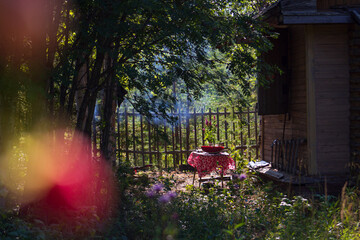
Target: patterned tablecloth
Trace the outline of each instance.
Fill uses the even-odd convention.
[[[188,159],[188,164],[196,168],[199,176],[200,178],[211,172],[216,170],[220,170],[222,174],[223,173],[229,169],[235,169],[235,165],[234,160],[230,157],[229,153],[224,152],[213,154],[214,153],[199,152],[193,151],[190,155]]]

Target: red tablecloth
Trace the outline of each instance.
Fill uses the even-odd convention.
[[[188,159],[188,164],[196,168],[199,176],[200,178],[213,171],[219,169],[223,174],[226,170],[231,169],[235,169],[235,165],[234,161],[227,152],[223,152],[215,154],[214,154],[203,152],[196,152],[196,151],[191,153]]]

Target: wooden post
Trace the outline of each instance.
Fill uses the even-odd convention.
[[[135,110],[133,107],[132,116],[132,126],[133,124],[132,128],[133,132],[132,130],[133,135],[132,133],[133,137],[133,153],[134,161],[134,165],[137,166],[137,162],[136,155],[135,150],[136,152],[136,139],[135,124]]]
[[[148,142],[149,158],[149,163],[152,164],[152,156],[151,141],[151,125],[149,121],[148,122]]]
[[[204,134],[204,110],[202,107],[201,112],[201,124],[202,128],[201,126],[202,138],[202,145],[205,145]]]
[[[162,164],[160,151],[159,142],[158,126],[156,124],[156,154],[158,162],[158,167],[160,170],[160,174],[162,174]]]
[[[227,118],[227,110],[225,106],[224,111],[224,115],[225,131],[225,135],[226,147],[228,147],[228,124],[226,116]]]
[[[164,144],[165,162],[165,167],[167,170],[168,166],[168,161],[167,157],[168,159],[167,148],[167,141],[165,141]],[[164,132],[167,136],[167,131],[166,122],[164,119]]]
[[[186,111],[186,152],[185,157],[186,159],[189,153],[190,147],[189,145],[190,145],[189,141],[190,143],[190,126],[189,117],[190,119],[189,110],[189,106],[187,106]]]
[[[257,114],[256,107],[254,111],[255,131],[255,136],[256,152],[256,159],[258,159],[258,151],[259,153],[258,144],[258,131],[257,127],[258,128],[257,118]]]
[[[194,130],[195,146],[195,150],[198,146],[197,137],[197,124],[196,113],[196,109],[194,106],[194,116],[193,114],[194,118]]]
[[[243,146],[244,148],[243,139],[243,129],[241,129],[240,136],[241,150],[242,156],[244,153],[244,149]]]
[[[250,119],[250,110],[248,106],[247,109],[247,117],[248,133],[248,141],[250,141],[251,137]],[[248,153],[248,159],[250,162],[251,158],[251,154],[250,150],[251,150],[250,146],[248,145],[247,149]]]
[[[182,148],[182,128],[181,123],[182,125],[181,120],[182,117],[181,112],[181,105],[180,103],[179,114],[179,135],[180,151],[180,163],[182,164],[183,153]]]
[[[117,142],[118,148],[116,149],[118,149],[117,153],[118,159],[118,163],[120,163],[121,159],[121,154],[120,149],[121,151],[120,140],[120,109],[118,106],[117,111],[117,139],[118,137]]]
[[[216,123],[217,127],[217,138],[218,144],[220,141],[220,129],[219,131],[220,127],[219,115],[220,117],[219,112],[219,108],[217,108],[217,120],[216,118],[217,122],[217,125]]]
[[[140,115],[140,128],[141,140],[142,156],[142,162],[144,167],[145,165],[145,156],[144,151],[145,153],[144,142],[144,136],[143,121],[143,117],[144,116]]]
[[[314,61],[314,48],[315,44],[314,42],[315,30],[313,25],[306,25],[305,30],[305,44],[306,56],[305,60],[306,64],[306,84],[307,122],[307,148],[309,152],[309,158],[308,162],[309,168],[309,174],[314,175],[318,173],[317,168],[317,156],[318,152],[317,137],[316,114],[317,110],[316,101],[316,80],[314,76],[315,72]]]
[[[171,125],[172,137],[172,142],[173,158],[173,165],[175,169],[176,167],[176,159],[175,148],[176,150],[175,143],[176,145],[175,139],[176,135],[175,137],[174,126],[175,125]]]
[[[176,161],[175,146],[175,139],[174,124],[171,124],[171,129],[172,145],[172,150],[173,162],[173,166],[175,170],[176,167]],[[174,116],[174,112],[172,108],[171,112],[172,116]]]
[[[212,119],[212,115],[211,108],[209,108],[209,121],[213,120]],[[210,144],[209,143],[209,145],[210,145]]]
[[[175,167],[179,164],[179,155],[178,151],[179,141],[179,119],[175,124],[175,133],[174,138],[175,136],[175,142],[174,147],[175,145],[174,154],[174,158],[176,161],[175,160],[175,164],[174,168]],[[177,114],[177,110],[176,113],[178,116],[179,118],[178,112]]]
[[[232,125],[233,125],[233,129],[232,133],[233,131],[232,136],[232,140],[235,141],[235,134],[236,128],[236,124],[234,121]]]
[[[126,162],[130,163],[129,162],[129,158],[128,147],[128,140],[129,142],[128,135],[128,117],[127,106],[125,106],[125,111],[124,109],[125,113],[125,144],[126,158]]]

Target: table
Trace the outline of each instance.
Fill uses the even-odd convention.
[[[188,159],[188,164],[196,168],[198,175],[200,179],[204,176],[215,170],[219,169],[221,174],[221,178],[223,177],[223,173],[229,169],[235,169],[235,164],[234,160],[230,157],[230,154],[226,152],[214,153],[209,153],[201,151],[193,151],[190,155]],[[194,173],[193,185],[195,183],[194,182],[196,171]]]

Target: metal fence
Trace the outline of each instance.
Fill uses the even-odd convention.
[[[133,165],[138,166],[149,164],[153,164],[163,168],[175,167],[181,164],[185,164],[190,152],[206,144],[204,131],[206,119],[212,122],[216,127],[216,142],[223,145],[228,148],[239,149],[242,157],[249,158],[258,158],[259,147],[258,136],[258,119],[256,109],[245,108],[241,110],[229,109],[208,109],[182,108],[172,114],[177,117],[178,121],[172,125],[164,122],[156,125],[152,125],[141,115],[134,110],[126,107],[118,108],[117,131],[117,153],[118,161],[125,161],[129,162]]]

